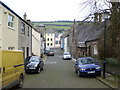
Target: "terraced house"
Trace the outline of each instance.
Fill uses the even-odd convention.
[[[23,19],[12,10],[10,8],[0,1],[0,49],[3,50],[23,50],[25,55],[25,57],[31,55],[32,51],[32,33],[31,29],[32,31],[32,26],[27,21]]]
[[[46,47],[49,48],[54,48],[55,46],[55,35],[54,30],[51,30],[47,29],[46,32],[46,37],[45,35],[46,39]]]

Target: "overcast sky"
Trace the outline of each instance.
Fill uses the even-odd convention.
[[[14,11],[20,16],[23,17],[24,12],[28,13],[27,14],[27,19],[29,19],[33,21],[49,21],[64,20],[74,20],[74,19],[78,20],[82,20],[81,18],[85,17],[79,12],[79,7],[80,9],[79,4],[84,0],[0,0],[3,2]]]

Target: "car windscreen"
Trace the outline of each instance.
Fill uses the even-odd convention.
[[[69,52],[65,52],[64,55],[70,55]]]
[[[38,57],[31,57],[29,61],[30,62],[39,62],[40,58]]]
[[[82,58],[84,59],[80,59],[79,62],[80,65],[90,64],[94,64],[95,62],[95,60],[90,58]]]

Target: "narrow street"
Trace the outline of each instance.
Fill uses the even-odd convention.
[[[74,70],[74,62],[73,64],[72,60],[63,60],[62,57],[62,53],[60,49],[56,49],[54,50],[55,52],[55,56],[47,56],[47,57],[45,61],[44,70],[42,71],[38,74],[28,74],[26,75],[24,83],[23,88],[110,88],[108,87],[104,84],[98,80],[94,77],[78,77]]]

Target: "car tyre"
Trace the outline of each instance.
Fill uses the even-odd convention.
[[[39,66],[36,70],[36,73],[40,73],[41,69]]]
[[[41,70],[44,70],[44,67],[42,67]]]
[[[23,87],[24,79],[23,75],[20,75],[19,79],[19,83],[17,84],[17,88],[22,88]]]

